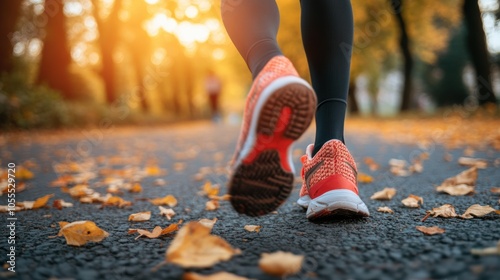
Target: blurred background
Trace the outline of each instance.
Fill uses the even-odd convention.
[[[244,105],[244,99],[251,84],[250,73],[225,32],[220,15],[220,1],[194,0],[11,0],[0,2],[0,129],[59,128],[114,124],[147,124],[213,118],[207,91],[207,76],[214,75],[220,80],[220,114],[227,120],[237,122]],[[349,98],[349,114],[392,116],[408,111],[432,114],[444,107],[461,106],[471,112],[484,106],[497,110],[500,88],[500,0],[368,0],[352,0],[355,25],[355,41],[353,45],[339,46],[344,50],[353,52]],[[304,78],[308,79],[308,71],[300,36],[300,0],[277,0],[281,13],[280,44],[285,55],[293,61]]]

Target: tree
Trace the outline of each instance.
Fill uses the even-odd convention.
[[[478,0],[464,0],[463,5],[463,13],[464,19],[467,29],[467,39],[466,39],[470,57],[476,74],[476,86],[478,89],[478,104],[483,105],[490,103],[496,104],[497,101],[492,89],[491,76],[491,65],[488,52],[486,38],[484,31],[481,15],[478,4]]]
[[[119,14],[123,4],[123,0],[115,0],[111,9],[111,12],[105,20],[100,17],[99,12],[99,0],[92,0],[94,10],[94,16],[99,34],[98,44],[99,44],[101,52],[101,69],[100,73],[105,85],[105,90],[106,100],[108,104],[112,104],[117,100],[116,87],[116,71],[113,59],[113,55],[116,49],[120,33],[119,30],[120,25]]]
[[[64,14],[62,1],[45,1],[45,13],[48,14],[43,47],[41,54],[41,58],[38,76],[37,83],[46,85],[61,92],[63,98],[68,99],[76,99],[76,95],[73,89],[71,80],[70,69],[72,61],[68,44],[66,30],[66,18]]]
[[[0,46],[0,74],[4,72],[10,72],[13,67],[12,59],[13,47],[10,39],[12,34],[15,30],[16,24],[20,14],[22,1],[0,1],[0,38],[3,38],[4,42]]]

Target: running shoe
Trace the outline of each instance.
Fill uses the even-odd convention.
[[[293,142],[299,138],[309,126],[313,118],[316,105],[316,96],[311,86],[300,77],[290,61],[282,56],[277,56],[269,61],[254,81],[247,98],[241,132],[231,166],[231,175],[229,181],[230,202],[237,212],[251,216],[260,216],[276,210],[289,196],[293,187],[294,177],[291,149]]]
[[[307,210],[306,217],[311,220],[322,218],[342,216],[358,216],[365,217],[369,216],[369,210],[359,196],[357,185],[357,170],[356,165],[352,157],[347,148],[342,141],[336,140],[329,140],[312,158],[312,152],[314,148],[313,144],[309,145],[306,150],[306,155],[300,157],[303,165],[302,174],[303,183],[299,195],[298,204]]]

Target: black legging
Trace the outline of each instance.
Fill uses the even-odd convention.
[[[301,24],[303,43],[309,66],[312,84],[317,95],[318,103],[316,114],[316,133],[314,155],[324,143],[331,139],[337,139],[344,141],[344,125],[347,103],[351,51],[353,36],[353,25],[352,10],[350,0],[301,0]],[[272,57],[282,54],[277,43],[276,38],[279,25],[279,12],[275,0],[222,0],[222,18],[228,34],[250,69],[254,78]]]

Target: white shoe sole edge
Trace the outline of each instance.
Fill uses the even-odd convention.
[[[358,195],[353,192],[349,190],[333,190],[325,193],[318,197],[314,199],[310,200],[309,204],[307,208],[306,216],[308,219],[312,219],[318,216],[322,216],[328,213],[336,212],[340,212],[347,213],[352,212],[353,215],[364,216],[369,216],[369,210],[365,204]]]
[[[306,81],[299,77],[293,76],[285,76],[276,79],[267,86],[260,95],[254,108],[248,134],[241,151],[234,165],[235,166],[239,166],[244,158],[246,158],[251,151],[255,143],[256,139],[256,133],[258,121],[261,112],[267,100],[271,97],[273,93],[277,92],[279,89],[291,84],[300,84],[312,89],[310,85]],[[289,165],[292,173],[295,173],[292,156],[292,145],[290,145],[287,152]]]

